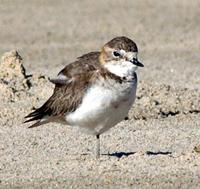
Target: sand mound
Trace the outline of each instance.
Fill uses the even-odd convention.
[[[183,114],[200,113],[200,91],[197,89],[192,90],[185,88],[174,88],[169,85],[158,85],[158,86],[149,82],[143,82],[139,84],[139,85],[136,102],[131,112],[131,116],[132,116],[136,119],[160,118],[164,118],[170,116],[174,116],[178,114]]]
[[[25,68],[23,67],[22,60],[21,56],[19,55],[17,51],[13,50],[4,54],[1,59],[0,68],[0,95],[1,100],[7,101],[13,99],[15,94],[16,93],[22,90],[28,89],[28,85],[27,78],[25,71]]]
[[[1,77],[8,79],[13,79],[13,77],[17,76],[17,78],[25,78],[26,76],[25,69],[23,65],[22,64],[22,59],[21,57],[16,50],[11,50],[13,51],[7,52],[3,55],[1,59],[0,70]]]
[[[13,126],[15,122],[20,120],[21,124],[23,122],[23,118],[27,112],[34,108],[43,97],[46,99],[51,89],[47,83],[49,83],[47,77],[40,75],[27,75],[23,63],[22,58],[16,50],[11,51],[6,53],[2,56],[0,66],[0,109],[1,107],[0,116],[1,121],[2,119],[1,126]]]
[[[25,67],[24,69],[22,58],[16,50],[11,50],[13,51],[7,52],[2,56],[0,66],[0,100],[5,102],[6,101],[14,101],[17,99],[19,100],[22,95],[25,96],[22,94],[28,94],[31,87],[35,85],[35,86],[39,83],[41,83],[40,80],[43,79],[47,80],[48,79],[41,75],[36,76],[28,75],[26,73]]]

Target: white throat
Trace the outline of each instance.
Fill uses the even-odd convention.
[[[124,61],[119,63],[113,62],[112,61],[104,65],[105,69],[106,68],[112,73],[118,76],[123,77],[132,76],[137,69],[137,66],[136,66],[130,62],[128,61]]]

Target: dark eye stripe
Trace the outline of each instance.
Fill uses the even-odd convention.
[[[119,52],[115,51],[114,50],[113,55],[116,57],[122,56],[121,55]]]

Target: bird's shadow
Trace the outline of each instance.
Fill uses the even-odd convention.
[[[158,155],[170,155],[173,153],[169,151],[154,151],[156,152],[151,151],[147,151],[146,154],[150,156],[151,155],[155,155],[153,156]]]
[[[101,154],[103,155],[115,157],[120,158],[124,156],[127,157],[136,153],[137,152],[113,152],[115,153],[111,153]]]
[[[137,152],[113,152],[115,153],[111,153],[101,154],[104,155],[114,157],[120,158],[125,157],[127,157],[131,155],[133,155]],[[146,155],[150,156],[163,155],[171,155],[172,153],[173,152],[167,151],[154,151],[156,152],[150,151],[146,151]]]

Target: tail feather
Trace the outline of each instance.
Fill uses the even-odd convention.
[[[23,122],[26,123],[34,121],[41,120],[41,118],[36,116],[34,117],[33,117]]]
[[[24,117],[27,118],[31,118],[27,120],[23,123],[25,123],[33,121],[42,119],[45,115],[46,115],[44,111],[43,113],[40,109],[40,108],[31,113]]]
[[[32,125],[27,128],[32,128],[37,127],[44,124],[48,123],[50,121],[46,120],[45,121],[39,120],[41,121],[38,121]]]
[[[31,118],[23,122],[25,123],[34,121],[38,121],[29,127],[30,128],[31,128],[39,126],[48,122],[47,119],[44,118],[47,117],[49,115],[50,111],[50,109],[46,106],[46,102],[44,105],[32,112],[26,116],[24,117],[27,118]]]
[[[25,116],[25,118],[27,118],[35,116],[39,113],[38,110],[39,109],[36,110]]]
[[[47,103],[48,105],[48,100],[46,103],[39,108],[35,110],[26,116],[24,117],[27,118],[31,117],[35,117],[39,116],[39,115],[43,117],[44,116],[50,113],[50,107],[49,109]]]
[[[44,113],[41,108],[39,108],[37,109],[26,116],[25,117],[25,118],[36,117],[40,115],[40,116]]]

